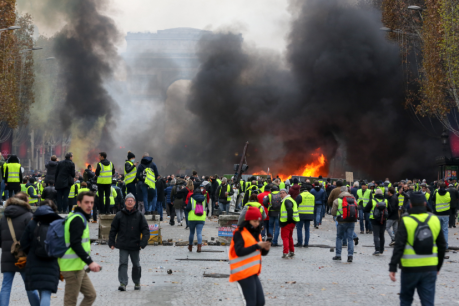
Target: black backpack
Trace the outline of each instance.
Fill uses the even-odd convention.
[[[48,253],[45,248],[45,239],[46,241],[49,225],[49,224],[38,222],[34,232],[34,241],[36,242],[35,255],[39,258],[43,260],[50,260],[55,258],[53,257],[48,256]]]
[[[375,220],[377,220],[382,224],[388,217],[388,213],[387,206],[385,202],[377,202],[377,203],[373,212],[373,216]]]
[[[417,255],[431,255],[433,250],[434,242],[432,231],[428,225],[428,221],[430,220],[431,216],[430,213],[424,222],[423,222],[412,216],[408,216],[416,221],[418,225],[415,231],[414,240],[412,247]]]
[[[280,195],[280,193],[276,193],[278,194],[271,194],[271,201],[272,199],[271,206],[271,210],[274,211],[280,211],[280,210],[282,203],[282,199]]]

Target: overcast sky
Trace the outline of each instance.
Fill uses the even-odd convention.
[[[290,16],[287,10],[288,0],[165,0],[112,0],[111,9],[108,13],[116,22],[119,28],[123,33],[132,32],[154,32],[168,28],[185,27],[214,30],[230,28],[235,29],[243,34],[245,40],[254,44],[258,47],[274,49],[281,52],[285,47],[285,36],[289,28]]]

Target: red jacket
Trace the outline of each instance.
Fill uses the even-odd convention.
[[[266,213],[266,219],[264,220],[269,220],[268,211],[268,207],[264,206],[263,203],[263,201],[264,197],[270,194],[270,192],[266,191],[262,193],[257,195],[258,201],[264,208]]]
[[[296,184],[294,184],[294,185],[290,187],[289,192],[290,196],[291,194],[292,199],[296,199],[297,197],[300,193],[300,185]]]

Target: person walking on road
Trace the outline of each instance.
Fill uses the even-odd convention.
[[[234,233],[230,246],[229,254],[230,274],[229,282],[238,282],[241,287],[247,306],[254,306],[265,305],[265,299],[263,289],[260,281],[258,277],[261,271],[262,262],[261,257],[267,255],[271,247],[271,243],[262,241],[261,234],[261,228],[262,216],[259,209],[253,207],[249,207],[245,215],[245,220],[237,229]]]
[[[188,214],[188,224],[190,231],[188,248],[191,253],[193,244],[195,231],[197,236],[197,252],[201,252],[202,242],[202,230],[205,224],[206,216],[206,197],[202,193],[200,188],[196,188],[189,200],[185,210]]]
[[[429,306],[435,306],[435,288],[437,277],[442,266],[447,245],[438,216],[427,213],[426,202],[426,198],[422,192],[413,192],[410,197],[411,204],[409,205],[408,214],[403,216],[398,229],[392,257],[389,266],[389,277],[394,283],[396,280],[397,264],[401,266],[401,278],[400,305],[405,306],[412,305],[415,290],[417,290],[422,305]],[[419,236],[420,232],[427,233],[428,239]],[[424,228],[421,232],[416,230],[420,227]]]
[[[4,164],[3,169],[3,174],[5,182],[5,187],[8,191],[10,197],[17,193],[21,191],[22,173],[21,169],[21,165],[17,156],[15,155],[10,155],[8,159],[6,164]]]
[[[24,283],[26,274],[24,269],[21,269],[15,265],[17,261],[15,257],[11,252],[11,248],[14,242],[19,240],[23,235],[29,222],[33,216],[30,205],[28,203],[28,196],[24,193],[20,192],[6,201],[4,215],[0,220],[1,237],[0,244],[2,249],[1,262],[1,273],[3,274],[3,278],[0,296],[0,304],[5,306],[9,305],[11,291],[14,278],[17,272],[19,273],[24,281]],[[32,290],[27,292],[27,294],[30,305],[35,306],[40,306],[40,300],[37,291]]]
[[[297,196],[296,201],[298,205],[298,209],[300,220],[296,225],[297,231],[297,241],[296,247],[308,247],[309,243],[310,233],[310,222],[313,221],[314,217],[315,197],[310,192],[312,186],[308,184],[301,187],[301,193]],[[303,241],[303,225],[305,230],[305,236]]]
[[[55,179],[55,188],[57,192],[57,205],[59,213],[63,213],[67,212],[68,208],[68,199],[71,187],[74,183],[75,173],[75,165],[72,160],[73,160],[73,154],[70,152],[65,155],[65,160],[61,161],[58,165],[56,170]]]
[[[439,184],[439,188],[431,197],[431,202],[433,207],[433,211],[440,221],[441,226],[446,243],[446,249],[448,249],[448,232],[449,218],[451,210],[451,202],[452,198],[450,192],[446,191],[446,186],[444,182]]]
[[[387,192],[388,196],[388,217],[386,223],[386,230],[391,238],[391,243],[388,245],[391,246],[395,244],[395,232],[396,234],[398,228],[399,218],[398,214],[399,208],[398,204],[399,204],[397,195],[394,187],[389,187]]]
[[[326,207],[323,205],[327,202],[325,189],[324,189],[322,184],[321,184],[317,181],[314,182],[314,188],[309,192],[315,197],[314,214],[314,226],[317,230],[321,224],[322,218],[322,210]]]
[[[348,197],[354,199],[355,206],[357,204],[355,198],[346,190],[348,190],[346,186],[342,186],[339,188],[335,188],[341,191],[338,198],[334,200],[331,213],[336,218],[337,226],[336,249],[336,255],[332,260],[341,260],[341,255],[343,243],[347,243],[348,251],[348,262],[353,262],[354,246],[354,240],[358,243],[358,239],[354,231],[355,229],[355,223],[357,219],[353,220],[343,220],[343,198]],[[352,200],[350,198],[348,202],[349,204]]]
[[[93,285],[85,269],[86,264],[92,272],[99,272],[101,268],[97,263],[93,261],[90,255],[91,251],[91,246],[88,221],[94,205],[94,194],[91,192],[83,192],[78,194],[77,199],[77,206],[73,212],[70,212],[65,222],[65,242],[70,246],[62,258],[58,258],[59,267],[65,282],[64,306],[76,306],[80,291],[84,296],[80,306],[89,306],[93,304],[96,299],[97,295]]]
[[[283,254],[282,258],[287,259],[287,258],[291,259],[295,256],[294,251],[293,232],[296,223],[300,221],[297,204],[295,200],[291,198],[286,189],[281,189],[280,194],[282,201],[280,212],[280,217],[281,237],[283,241]]]
[[[273,237],[272,242],[272,246],[275,247],[279,246],[278,243],[278,239],[280,231],[279,221],[280,217],[280,210],[282,203],[282,198],[279,191],[279,187],[274,184],[271,187],[271,192],[268,196],[263,199],[263,206],[268,207],[269,227],[268,232],[268,236]]]
[[[33,219],[29,222],[20,241],[22,249],[27,253],[27,263],[25,269],[25,286],[27,291],[31,291],[38,290],[40,298],[40,306],[49,306],[51,303],[51,293],[57,293],[60,273],[58,263],[58,259],[48,256],[44,247],[44,240],[39,238],[45,237],[50,223],[56,220],[62,219],[57,213],[57,207],[52,201],[47,200],[40,202],[40,206],[33,215]]]
[[[380,188],[375,189],[375,194],[371,201],[368,202],[363,211],[370,214],[370,222],[372,223],[373,235],[374,239],[375,251],[372,255],[382,255],[384,251],[385,240],[384,235],[386,228],[386,220],[387,216],[384,215],[384,211],[388,212],[388,200],[384,198],[383,190]],[[381,207],[381,210],[378,208]]]
[[[100,162],[97,165],[95,174],[97,178],[97,182],[99,198],[100,203],[105,203],[101,205],[101,214],[104,213],[109,216],[111,210],[110,205],[111,186],[112,182],[112,178],[115,173],[115,169],[113,164],[107,159],[107,154],[104,152],[99,152],[99,158]]]
[[[113,250],[117,247],[120,251],[120,255],[118,273],[118,277],[120,284],[118,291],[125,291],[128,284],[128,260],[130,256],[133,265],[132,272],[132,279],[134,283],[134,290],[140,290],[141,269],[140,262],[140,250],[147,246],[150,235],[149,227],[145,217],[142,213],[135,209],[136,200],[133,194],[128,194],[125,199],[125,208],[118,212],[112,222],[109,237],[109,247]]]

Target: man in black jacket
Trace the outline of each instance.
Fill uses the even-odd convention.
[[[120,261],[118,274],[120,285],[118,290],[122,291],[126,291],[126,286],[128,283],[128,277],[127,273],[129,256],[133,265],[132,274],[132,279],[135,285],[134,290],[140,290],[140,286],[141,270],[139,252],[140,254],[140,249],[144,249],[148,243],[150,235],[149,227],[144,215],[135,209],[135,197],[131,194],[127,194],[125,201],[125,207],[122,211],[118,212],[112,222],[109,237],[109,247],[113,250],[116,246],[120,251]],[[142,240],[140,238],[142,234]]]
[[[398,228],[399,212],[399,200],[394,187],[390,187],[388,190],[387,196],[388,204],[388,217],[386,223],[386,230],[391,238],[391,242],[389,245],[391,246],[395,244],[395,232],[396,234]]]
[[[75,172],[75,166],[72,160],[74,155],[70,152],[65,155],[65,160],[60,162],[57,167],[55,177],[55,188],[57,192],[57,204],[59,213],[67,212],[68,207],[68,198],[70,191],[70,189],[74,182]]]
[[[449,228],[454,227],[452,228],[456,228],[456,217],[458,206],[459,195],[458,190],[454,185],[455,184],[450,184],[447,190],[450,194],[451,198],[450,207],[449,226]]]
[[[57,191],[56,191],[54,186],[54,182],[50,182],[46,188],[44,188],[42,195],[42,200],[52,200],[55,205],[57,201]]]
[[[402,269],[400,299],[401,305],[412,305],[415,288],[417,290],[422,305],[434,305],[435,287],[437,276],[442,266],[447,245],[442,230],[440,230],[440,222],[437,216],[430,215],[430,219],[427,223],[433,235],[432,248],[432,255],[417,255],[412,244],[414,244],[416,229],[419,225],[412,217],[424,222],[428,217],[426,206],[426,199],[422,192],[415,192],[411,194],[411,202],[408,210],[409,216],[404,215],[400,223],[396,236],[396,240],[391,260],[389,266],[390,278],[394,283],[396,280],[397,265],[400,265]],[[411,229],[408,232],[407,228]]]

